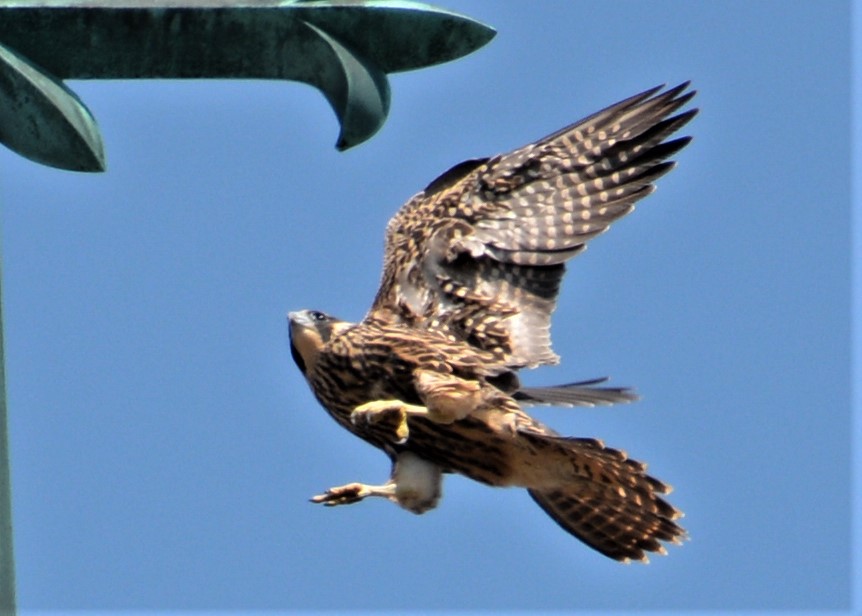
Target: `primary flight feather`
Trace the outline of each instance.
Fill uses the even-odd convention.
[[[646,466],[594,439],[562,437],[524,412],[528,405],[589,406],[635,400],[631,390],[601,386],[602,378],[549,388],[522,388],[517,371],[559,361],[551,348],[550,321],[567,261],[654,190],[654,182],[674,166],[667,159],[689,143],[690,137],[667,139],[697,114],[696,108],[677,113],[694,95],[686,83],[662,92],[660,87],[640,93],[511,153],[463,162],[440,176],[400,208],[387,227],[382,281],[370,311],[360,323],[348,323],[314,310],[289,314],[292,355],[318,400],[340,425],[387,453],[392,461],[392,476],[383,486],[353,483],[331,489],[311,500],[329,505],[351,504],[370,496],[382,496],[417,514],[434,507],[440,498],[442,473],[459,473],[492,486],[522,486],[560,526],[600,552],[619,561],[646,560],[647,552],[665,552],[662,542],[677,542],[686,535],[676,521],[682,514],[662,498],[671,488],[645,473]]]

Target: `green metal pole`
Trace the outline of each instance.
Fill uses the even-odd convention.
[[[2,257],[0,257],[0,616],[10,616],[16,613],[15,575],[14,569],[11,494],[10,459],[8,445],[8,429],[6,400],[5,359],[2,322]]]

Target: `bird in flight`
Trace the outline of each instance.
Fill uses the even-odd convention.
[[[369,497],[383,497],[416,514],[438,505],[443,473],[458,473],[491,486],[523,486],[543,510],[564,529],[605,556],[622,561],[646,560],[649,552],[667,553],[662,542],[679,543],[686,533],[676,521],[683,515],[663,498],[671,487],[646,473],[646,465],[596,439],[561,436],[526,413],[529,405],[594,406],[635,400],[632,390],[605,386],[602,378],[552,387],[523,387],[517,371],[559,362],[551,348],[550,321],[567,261],[654,190],[654,182],[675,166],[668,159],[690,142],[690,137],[667,139],[696,115],[697,108],[675,113],[696,94],[685,84],[663,91],[661,86],[637,94],[511,153],[463,162],[444,173],[406,203],[387,224],[382,281],[371,309],[360,323],[349,323],[319,311],[305,310],[288,314],[292,356],[319,402],[340,425],[386,453],[393,463],[390,479],[382,485],[351,483],[328,490],[311,501],[331,506],[355,503]]]

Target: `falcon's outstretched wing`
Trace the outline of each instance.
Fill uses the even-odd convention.
[[[566,261],[584,249],[587,242],[633,209],[635,202],[654,191],[653,182],[675,165],[666,160],[691,140],[687,137],[664,141],[697,114],[696,108],[670,116],[694,96],[685,83],[659,94],[660,86],[627,99],[521,149],[492,158],[467,161],[450,169],[404,205],[388,225],[382,283],[367,319],[404,323],[439,331],[493,354],[506,366],[519,367],[555,363],[558,359],[551,349],[549,327]]]

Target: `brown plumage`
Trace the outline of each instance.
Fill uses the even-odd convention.
[[[452,168],[407,202],[388,224],[382,281],[371,309],[360,324],[347,323],[313,310],[290,314],[291,352],[317,398],[339,424],[387,453],[394,464],[390,481],[380,487],[356,483],[331,489],[312,500],[330,505],[353,503],[369,496],[383,496],[418,514],[437,505],[442,473],[459,473],[493,486],[521,486],[562,527],[603,554],[619,560],[646,560],[646,552],[664,552],[662,541],[678,542],[686,533],[675,521],[681,514],[662,498],[671,488],[646,474],[644,465],[594,439],[564,438],[526,414],[523,405],[591,406],[635,400],[629,389],[603,387],[601,379],[548,388],[521,388],[516,371],[559,361],[551,349],[549,328],[566,261],[583,250],[587,242],[633,209],[636,201],[654,191],[654,181],[674,166],[666,160],[689,142],[689,137],[665,140],[697,114],[695,109],[672,115],[695,95],[684,84],[661,93],[654,87],[509,154],[469,161]]]

